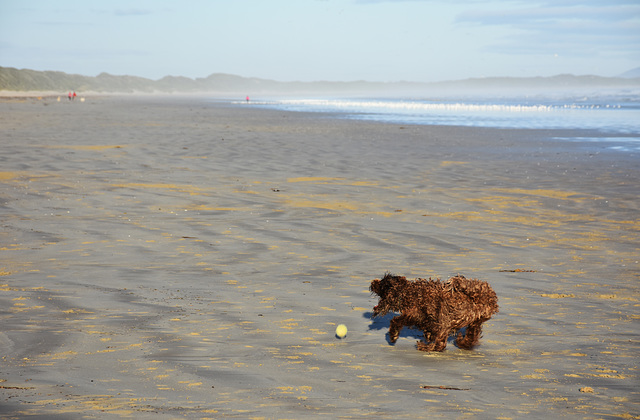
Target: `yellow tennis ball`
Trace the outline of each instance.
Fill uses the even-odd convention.
[[[347,334],[347,327],[343,324],[341,324],[337,326],[336,331],[336,336],[340,338],[344,338]]]

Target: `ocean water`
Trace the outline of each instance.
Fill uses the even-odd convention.
[[[437,99],[375,98],[308,98],[241,101],[233,103],[258,106],[294,112],[318,112],[332,118],[342,118],[406,124],[462,126],[531,129],[589,129],[603,135],[586,137],[557,137],[567,141],[581,141],[597,146],[622,152],[640,152],[640,93],[621,92],[612,94],[577,97],[573,96],[545,97],[517,97],[487,98],[477,97]]]

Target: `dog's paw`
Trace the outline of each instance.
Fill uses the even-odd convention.
[[[426,343],[422,341],[417,341],[417,348],[418,350],[427,352],[438,351],[440,352],[444,350],[444,347],[440,348],[436,348],[436,343],[434,342]]]
[[[421,341],[417,341],[417,349],[421,351],[432,351],[432,346]]]
[[[471,350],[475,347],[475,343],[467,340],[462,339],[464,340],[457,340],[455,344],[456,344],[457,347],[464,350]]]
[[[426,343],[422,341],[417,341],[417,349],[421,351],[433,351],[434,349],[434,343]]]

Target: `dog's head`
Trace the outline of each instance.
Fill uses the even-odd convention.
[[[370,289],[371,292],[379,296],[379,302],[373,309],[373,317],[381,316],[391,311],[401,311],[402,301],[402,292],[405,290],[408,282],[405,276],[395,276],[390,273],[386,273],[382,279],[376,279],[371,282]]]

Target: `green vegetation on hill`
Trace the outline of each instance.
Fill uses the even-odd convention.
[[[136,91],[149,92],[153,91],[155,82],[143,78],[128,76],[115,76],[103,73],[96,77],[92,77],[55,71],[37,71],[26,69],[20,69],[0,67],[0,90],[21,91],[67,91],[71,90],[80,91],[115,92],[132,92]]]

